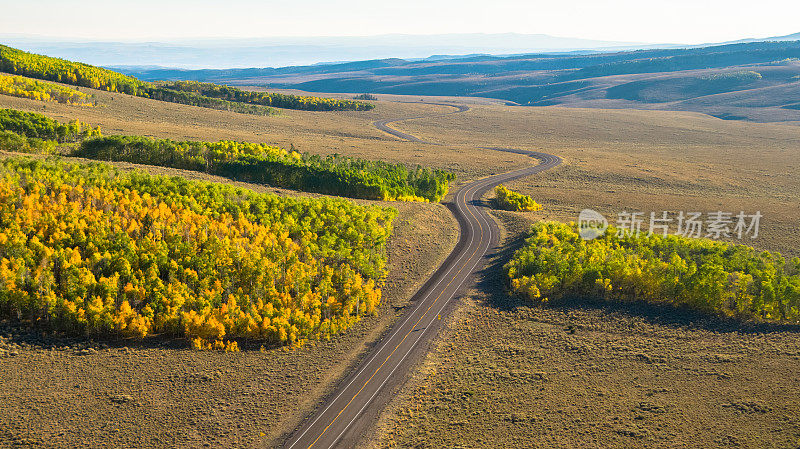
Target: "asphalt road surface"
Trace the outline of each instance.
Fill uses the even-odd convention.
[[[431,341],[441,326],[441,319],[450,311],[453,300],[475,281],[473,274],[485,264],[487,254],[498,245],[499,229],[497,224],[480,204],[481,197],[498,184],[538,173],[559,165],[562,161],[559,157],[543,153],[507,148],[484,147],[489,151],[501,151],[527,155],[538,160],[538,165],[473,181],[460,188],[447,205],[458,220],[460,227],[460,237],[454,250],[426,283],[414,296],[406,312],[353,371],[318,408],[284,443],[285,448],[307,448],[356,447],[364,434],[374,423],[380,412],[407,378],[416,361],[426,352]],[[433,116],[374,121],[376,127],[403,140],[429,144],[415,136],[388,127],[392,122]],[[457,109],[446,114],[465,112],[470,108],[460,105],[447,105]]]

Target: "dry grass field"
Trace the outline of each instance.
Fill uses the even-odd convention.
[[[372,112],[311,112],[284,110],[280,117],[262,117],[167,103],[97,91],[98,108],[81,108],[2,96],[0,106],[47,113],[61,119],[75,118],[101,126],[106,134],[130,133],[177,139],[227,139],[267,142],[321,154],[335,153],[444,168],[454,171],[463,181],[528,165],[528,157],[478,149],[482,146],[502,146],[546,151],[566,159],[565,165],[538,177],[516,181],[511,186],[537,198],[554,219],[575,219],[582,208],[594,208],[611,218],[623,210],[648,212],[675,211],[762,211],[761,237],[752,244],[797,255],[800,227],[794,218],[800,215],[800,202],[796,201],[800,185],[800,163],[796,158],[800,142],[800,127],[780,124],[762,124],[722,120],[698,113],[682,112],[512,107],[488,104],[471,104],[468,112],[425,119],[409,120],[393,126],[440,145],[402,142],[375,129],[370,123],[380,119],[422,116],[452,111],[451,107],[409,102],[419,100],[418,96],[391,96],[392,101],[380,101]],[[454,101],[450,97],[436,101]]]
[[[385,101],[411,103],[451,103],[473,105],[503,105],[509,102],[505,100],[483,97],[470,97],[466,96],[462,97],[446,96],[423,96],[390,94],[373,94],[380,101]],[[308,92],[296,89],[276,89],[257,86],[240,85],[240,89],[257,91],[274,92],[286,94],[305,95],[342,99],[350,99],[359,94],[343,93]]]
[[[800,366],[796,330],[741,326],[677,312],[630,306],[530,306],[505,295],[498,266],[510,257],[508,251],[498,254],[477,288],[462,301],[429,355],[384,415],[371,443],[376,446],[453,447],[695,447],[699,446],[796,447],[800,439],[797,370]],[[547,152],[563,157],[566,163],[553,171],[509,184],[545,205],[542,213],[498,213],[504,226],[506,247],[512,250],[532,219],[574,220],[582,208],[592,208],[611,216],[623,210],[760,211],[764,214],[756,246],[799,255],[800,127],[725,121],[694,113],[556,108],[520,108],[474,102],[466,113],[399,123],[400,129],[441,145],[401,142],[373,128],[374,120],[449,112],[451,107],[405,102],[419,97],[394,97],[367,113],[286,111],[279,117],[257,117],[97,92],[99,108],[80,108],[0,96],[0,105],[100,125],[106,134],[139,134],[176,139],[231,139],[273,143],[315,153],[334,153],[450,169],[463,181],[532,164],[528,157],[479,149],[483,146],[513,147]],[[6,326],[0,330],[0,372],[5,373],[0,394],[0,441],[28,441],[45,445],[174,446],[255,446],[274,444],[304,416],[396,318],[414,290],[444,258],[457,238],[456,224],[443,205],[393,204],[401,211],[390,249],[391,272],[379,316],[364,321],[338,340],[293,351],[246,351],[236,354],[189,351],[174,341],[90,343],[41,335]],[[149,170],[206,178],[196,173],[145,167]]]
[[[531,196],[544,205],[547,219],[576,220],[580,210],[587,208],[597,209],[612,221],[622,211],[653,212],[671,211],[730,212],[763,213],[759,238],[743,242],[761,248],[783,251],[791,255],[800,255],[800,158],[800,127],[780,124],[760,124],[726,121],[695,113],[654,111],[575,109],[549,107],[531,108],[492,106],[475,106],[465,113],[435,118],[428,121],[410,121],[397,124],[402,130],[431,140],[459,144],[479,142],[489,146],[506,146],[546,152],[565,158],[565,165],[544,174],[510,183],[511,187]]]

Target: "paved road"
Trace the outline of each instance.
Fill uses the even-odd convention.
[[[450,311],[452,300],[473,283],[473,273],[485,263],[487,253],[498,245],[499,229],[496,223],[479,203],[482,196],[498,184],[544,171],[561,164],[559,157],[543,153],[505,148],[486,147],[487,150],[502,151],[528,155],[539,160],[539,164],[523,169],[479,179],[461,187],[447,205],[458,220],[460,227],[460,238],[454,250],[429,280],[415,295],[405,313],[388,333],[371,350],[365,359],[337,388],[312,416],[305,421],[285,443],[286,448],[308,448],[355,447],[365,431],[369,429],[380,412],[406,378],[415,361],[427,351],[429,344],[441,325],[441,318]],[[391,120],[373,122],[380,129],[404,140],[427,143],[416,137],[396,130],[388,126]],[[452,113],[468,111],[469,107],[450,105],[456,108]]]
[[[409,117],[401,119],[392,119],[380,120],[373,122],[373,125],[380,130],[406,141],[421,143],[434,144],[436,143],[426,141],[415,136],[395,129],[388,126],[391,123],[408,120],[439,117],[468,111],[470,108],[465,105],[461,105],[438,103],[424,103],[427,104],[452,107],[456,109],[456,110],[440,114]]]

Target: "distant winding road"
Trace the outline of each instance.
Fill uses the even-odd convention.
[[[486,149],[527,155],[539,160],[538,165],[473,181],[460,188],[447,205],[458,220],[460,227],[460,237],[454,249],[433,275],[414,296],[406,312],[386,335],[372,348],[367,356],[309,418],[305,420],[283,445],[287,448],[310,448],[355,447],[362,435],[372,424],[419,357],[426,352],[430,342],[440,327],[442,315],[450,310],[449,305],[461,290],[471,285],[475,271],[481,268],[489,251],[498,245],[499,229],[497,224],[479,204],[481,197],[498,184],[538,173],[560,165],[560,157],[538,152],[506,148],[482,147]],[[372,123],[379,129],[403,140],[420,143],[435,144],[389,127],[389,123],[413,119],[434,117],[468,111],[467,105],[435,104],[454,107],[455,111],[441,114],[390,120],[382,120]]]
[[[406,141],[413,142],[431,144],[437,144],[432,142],[426,141],[415,136],[395,129],[388,126],[391,123],[408,120],[439,117],[468,111],[470,108],[465,105],[455,105],[440,103],[423,103],[427,104],[452,107],[457,110],[440,114],[432,115],[418,116],[399,119],[390,119],[380,120],[373,122],[373,125],[380,130],[394,136]]]

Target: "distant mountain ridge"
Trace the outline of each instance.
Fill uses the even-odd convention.
[[[130,66],[153,65],[172,68],[223,68],[278,67],[333,62],[393,58],[422,59],[437,55],[493,54],[513,54],[552,51],[597,50],[643,48],[649,44],[557,37],[541,34],[522,34],[510,33],[494,34],[467,33],[463,34],[358,36],[346,37],[310,37],[306,38],[282,37],[255,39],[214,39],[180,40],[165,42],[92,42],[24,36],[0,35],[0,42],[27,51],[103,66]]]
[[[764,38],[749,38],[732,41],[726,42],[724,44],[743,43],[761,42],[770,41],[776,41],[774,42],[783,41],[791,41],[800,40],[800,32],[782,36],[776,36]]]

